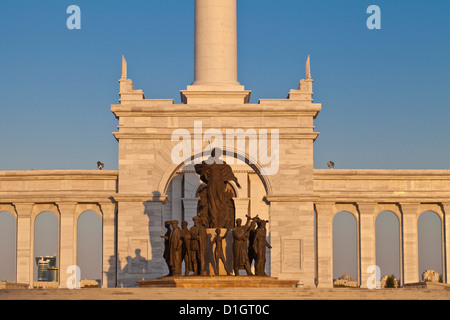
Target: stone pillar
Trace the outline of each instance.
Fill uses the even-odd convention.
[[[197,214],[197,208],[199,199],[196,198],[192,199],[182,199],[184,208],[184,220],[188,222],[188,228],[192,227],[194,223],[193,222],[193,218],[198,215]],[[180,222],[180,228],[181,226],[181,220]]]
[[[316,231],[317,243],[317,271],[316,269],[317,277],[317,288],[333,288],[333,238],[332,234],[333,226],[333,221],[334,203],[318,203],[316,206],[316,223],[317,227]]]
[[[375,230],[375,216],[374,212],[376,205],[375,203],[358,203],[358,205],[360,216],[359,228],[360,240],[360,278],[360,288],[367,288],[367,281],[369,277],[373,275],[373,273],[367,273],[368,266],[376,265],[376,253]]]
[[[239,85],[237,78],[237,23],[236,0],[195,0],[195,77],[193,85]]]
[[[296,196],[272,196],[268,198],[271,206],[270,213],[271,219],[270,221],[272,229],[270,238],[272,247],[271,252],[271,276],[281,279],[298,280],[305,287],[315,287],[314,274],[314,210],[313,203],[308,201],[302,201]]]
[[[146,197],[120,196],[114,197],[118,202],[117,231],[118,229],[118,246],[117,251],[118,287],[137,287],[136,280],[149,280],[156,279],[163,276],[163,273],[167,274],[165,262],[163,259],[163,248],[164,242],[161,236],[163,233],[163,204],[164,200],[159,200],[156,196],[152,201]]]
[[[195,0],[195,63],[194,82],[185,91],[181,91],[181,98],[183,103],[194,104],[226,103],[239,104],[249,103],[251,91],[244,91],[244,86],[241,86],[237,79],[237,19],[236,0]]]
[[[404,272],[403,273],[404,279],[403,283],[405,284],[419,282],[418,251],[418,217],[417,213],[418,209],[418,204],[402,203],[401,207],[403,215],[402,224],[402,236],[403,250],[402,255]]]
[[[76,231],[76,227],[74,219],[74,215],[76,203],[58,203],[58,207],[60,214],[60,240],[59,249],[60,253],[59,266],[59,288],[66,288],[68,279],[72,274],[66,272],[68,267],[77,264],[76,251],[75,235]]]
[[[113,288],[116,286],[117,278],[117,261],[115,240],[116,212],[116,204],[112,203],[101,203],[102,217],[102,284],[102,288]]]
[[[33,203],[18,203],[14,204],[17,214],[17,232],[16,255],[16,281],[19,283],[29,283],[31,288],[33,285],[33,273],[34,261],[33,257],[34,247],[34,232],[32,228],[31,213],[32,213]]]

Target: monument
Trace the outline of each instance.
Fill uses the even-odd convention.
[[[450,219],[446,216],[450,209],[450,170],[356,170],[327,169],[314,169],[314,143],[319,135],[315,130],[315,121],[322,109],[322,104],[314,102],[310,58],[306,60],[305,76],[288,91],[285,99],[260,99],[255,103],[250,103],[250,93],[237,80],[236,0],[195,0],[195,80],[180,92],[182,104],[175,104],[173,99],[151,99],[135,87],[127,72],[127,62],[122,58],[122,75],[119,80],[119,102],[110,107],[119,124],[114,136],[118,142],[118,170],[106,170],[100,161],[96,170],[54,170],[0,171],[0,211],[12,213],[16,221],[16,281],[34,287],[34,233],[36,217],[43,212],[52,212],[59,218],[59,240],[58,265],[62,271],[77,264],[77,238],[78,218],[86,211],[96,212],[102,220],[102,287],[133,287],[153,281],[162,286],[237,286],[280,285],[282,280],[301,284],[305,287],[333,288],[333,220],[335,215],[343,211],[351,213],[357,221],[358,249],[356,286],[365,287],[369,278],[368,267],[376,265],[375,219],[382,211],[390,211],[398,217],[400,233],[400,285],[419,282],[418,235],[418,218],[425,211],[434,211],[441,219],[443,283],[450,279]],[[227,146],[220,148],[227,163],[207,161],[211,151],[207,133],[215,132],[225,135],[229,130],[235,134],[234,140],[246,141],[266,134],[266,143],[272,147],[277,170],[268,175],[270,167],[266,159],[253,159],[249,143],[238,152]],[[181,160],[173,161],[172,152],[184,136],[189,150]],[[60,272],[58,286],[64,289],[71,274]],[[181,129],[183,133],[174,139],[174,132]],[[292,69],[299,67],[295,60]]]

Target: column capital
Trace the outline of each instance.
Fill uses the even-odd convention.
[[[79,203],[75,202],[58,202],[56,204],[61,215],[73,215],[75,211],[76,205]]]
[[[17,213],[18,217],[31,217],[32,211],[34,204],[35,203],[13,203],[13,205]]]
[[[420,203],[416,202],[401,202],[399,206],[403,214],[417,214],[418,211],[420,206]]]
[[[376,202],[364,202],[360,203],[357,203],[358,210],[361,215],[368,215],[374,214],[377,204]]]

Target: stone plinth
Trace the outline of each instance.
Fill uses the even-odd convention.
[[[280,280],[277,278],[264,277],[248,276],[225,276],[209,277],[190,276],[186,277],[165,277],[155,280],[148,280],[136,281],[140,288],[152,288],[156,287],[173,288],[173,287],[180,288],[231,288],[235,287],[258,288],[275,288],[279,287],[288,288],[295,288],[298,282],[297,280]]]
[[[3,289],[27,289],[31,286],[29,284],[23,283],[11,282],[7,281],[5,282],[0,282],[0,290]]]

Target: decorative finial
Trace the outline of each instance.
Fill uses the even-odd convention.
[[[310,56],[309,54],[307,59],[306,66],[306,71],[305,80],[311,79],[312,78],[311,75],[310,60]]]
[[[122,55],[122,79],[127,79],[127,63],[125,59],[124,55]]]

